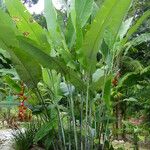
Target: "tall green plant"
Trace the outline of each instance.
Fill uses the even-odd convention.
[[[49,130],[45,130],[41,137],[38,137],[40,133],[36,133],[38,138],[44,138],[52,132],[58,134],[52,139],[53,147],[56,149],[95,149],[100,147],[102,134],[103,136],[103,149],[109,148],[112,146],[108,143],[110,135],[110,130],[109,125],[112,119],[111,91],[112,87],[111,83],[115,70],[118,66],[116,59],[123,51],[126,43],[128,39],[134,32],[143,20],[150,16],[148,11],[130,30],[126,29],[122,32],[122,24],[126,16],[131,4],[132,0],[105,0],[92,21],[93,6],[95,3],[91,0],[82,2],[79,0],[75,0],[71,1],[71,5],[67,13],[67,18],[63,32],[59,23],[57,10],[54,8],[51,0],[45,0],[45,16],[47,24],[47,30],[36,23],[19,0],[6,0],[5,4],[9,12],[10,16],[2,11],[0,11],[0,19],[2,20],[6,19],[9,24],[4,21],[0,22],[0,47],[7,50],[10,54],[17,71],[23,81],[36,92],[38,97],[42,102],[43,107],[49,117],[48,121],[48,126],[51,125],[49,122],[54,119],[57,125],[52,124],[51,129]],[[102,53],[102,59],[97,61],[97,53]],[[57,139],[61,146],[56,148]],[[43,87],[36,86],[40,81]],[[63,85],[63,92],[62,90],[59,85]],[[99,144],[94,141],[99,139]],[[129,28],[129,24],[126,28]]]

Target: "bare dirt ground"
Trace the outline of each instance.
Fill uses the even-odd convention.
[[[122,140],[119,141],[115,140],[112,142],[114,149],[122,148],[124,150],[134,150],[134,145],[129,142],[125,142]],[[139,147],[139,150],[150,150],[150,146],[149,143],[144,143],[146,142],[142,143],[144,142],[140,142],[138,143]]]

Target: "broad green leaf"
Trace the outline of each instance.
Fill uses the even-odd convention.
[[[36,59],[42,66],[51,70],[55,70],[59,73],[63,74],[66,78],[67,80],[71,82],[74,86],[83,91],[86,89],[82,87],[85,87],[85,85],[81,79],[80,78],[78,74],[72,69],[66,66],[66,65],[61,59],[57,58],[51,57],[45,53],[40,49],[34,45],[33,44],[31,41],[31,40],[25,38],[19,37],[18,38],[20,46],[21,49],[32,57]]]
[[[76,17],[78,24],[81,25],[82,28],[86,23],[90,16],[92,12],[93,6],[93,0],[76,0],[75,3]]]
[[[93,9],[91,15],[91,19],[93,20],[94,19],[96,15],[99,10],[99,7],[96,3],[95,1],[93,4]]]
[[[75,2],[76,4],[76,0],[72,0],[70,3],[70,11],[72,23],[76,33],[76,22],[77,20],[76,19],[76,14],[77,16],[76,11],[76,9],[75,4],[76,6]]]
[[[4,25],[5,26],[9,26],[11,28],[17,33],[17,29],[15,24],[9,15],[0,9],[0,24]]]
[[[111,75],[106,77],[103,91],[103,99],[108,109],[109,107],[110,109],[111,102],[110,104],[111,90],[111,84],[112,76]]]
[[[28,54],[23,51],[23,49],[19,48],[14,48],[10,50],[9,49],[10,56],[11,54],[12,61],[21,79],[25,82],[28,87],[32,88],[36,88],[38,82],[40,81],[41,77],[41,68],[38,62],[34,60],[35,59]]]
[[[39,64],[31,57],[21,49],[20,50],[19,44],[16,38],[14,31],[13,32],[12,28],[5,26],[1,26],[0,24],[0,40],[5,44],[5,48],[9,53],[11,57],[13,63],[20,77],[28,86],[32,88],[35,87],[41,78],[41,68]],[[0,47],[2,46],[0,43]]]
[[[100,47],[100,45],[102,41],[104,38],[104,34],[107,30],[112,36],[112,42],[108,45],[112,46],[116,39],[122,22],[129,8],[131,1],[132,0],[125,0],[127,1],[122,0],[118,1],[119,0],[106,0],[99,11],[98,12],[92,24],[90,29],[85,36],[84,42],[82,47],[81,48],[80,52],[83,56],[84,58],[82,63],[84,66],[88,66],[88,71],[94,70],[94,69],[96,62],[96,55]]]
[[[96,55],[99,49],[99,47],[103,38],[104,31],[103,26],[106,24],[105,21],[110,14],[109,14],[112,9],[112,6],[113,8],[115,3],[116,5],[116,0],[111,0],[113,1],[107,0],[106,0],[99,11],[98,12],[93,22],[92,22],[90,30],[86,33],[83,45],[80,51],[81,55],[81,56],[83,60],[81,60],[83,65],[90,67],[89,70],[90,70],[92,65],[96,63]]]
[[[118,34],[118,35],[120,38],[121,39],[125,36],[131,25],[133,20],[133,17],[132,17],[128,19],[123,22]]]
[[[104,69],[97,69],[95,73],[93,74],[92,79],[92,83],[90,87],[92,91],[93,90],[96,91],[94,90],[98,91],[103,89],[102,88],[104,85],[104,77],[105,79],[104,73]]]
[[[7,46],[6,45],[2,39],[0,39],[0,48],[2,48],[6,50],[7,48]]]
[[[53,93],[55,98],[59,95],[60,87],[61,75],[56,72],[55,70],[51,70],[44,68],[43,67],[42,72],[43,80],[45,84],[46,84],[48,88],[52,90]]]
[[[66,68],[68,67],[64,67],[64,63],[60,60],[55,57],[50,57],[48,54],[44,53],[38,45],[29,39],[19,36],[18,38],[19,42],[19,44],[20,48],[24,50],[25,53],[26,51],[26,53],[31,55],[32,57],[37,59],[42,66],[46,68],[53,69],[57,70],[57,71],[62,73],[67,74],[68,69]]]
[[[60,85],[61,93],[62,91],[63,95],[67,96],[71,93],[73,93],[75,89],[74,86],[71,85],[64,82],[61,82]]]
[[[109,55],[109,50],[108,46],[105,41],[106,40],[103,40],[101,46],[101,48],[100,49],[103,55],[103,58],[106,63],[106,61]]]
[[[5,76],[4,79],[6,83],[10,86],[13,91],[14,89],[14,92],[18,92],[18,94],[21,90],[21,87],[11,78],[9,76]]]
[[[126,37],[123,39],[122,44],[126,43],[131,36],[136,32],[139,27],[144,21],[145,20],[150,16],[150,10],[149,10],[145,12],[137,21],[129,30],[127,33]]]
[[[66,30],[65,34],[66,42],[68,46],[69,49],[71,49],[75,42],[76,38],[75,30],[72,23],[70,15],[68,18]]]
[[[83,0],[85,1],[79,0],[73,0],[72,2],[71,0],[71,5],[70,9],[71,15],[72,24],[74,28],[74,32],[72,34],[72,38],[76,37],[76,47],[77,49],[81,47],[83,39],[82,30],[82,29],[86,23],[90,16],[92,12],[93,4],[93,0]]]
[[[0,23],[0,42],[1,40],[0,44],[0,48],[7,50],[8,47],[6,46],[17,46],[18,44],[18,42],[15,36],[15,32],[14,31],[10,26],[4,25]]]
[[[92,79],[93,82],[97,82],[100,78],[104,76],[104,69],[97,69],[95,73],[93,74]]]
[[[113,7],[111,14],[110,15],[109,22],[108,20],[106,27],[106,31],[104,32],[108,32],[109,36],[110,34],[112,39],[111,41],[108,46],[109,46],[110,50],[111,49],[113,48],[113,44],[117,41],[118,36],[118,32],[119,32],[122,25],[122,23],[126,16],[132,1],[133,0],[119,0],[116,5],[114,9]],[[109,37],[108,38],[109,40]]]
[[[59,26],[57,20],[57,13],[54,7],[53,6],[52,0],[44,0],[44,9],[46,21],[47,23],[47,27],[50,35],[49,35],[51,40],[56,44],[61,45],[62,39]]]
[[[49,46],[47,42],[46,35],[45,37],[45,32],[40,25],[36,23],[32,16],[27,10],[20,0],[6,0],[5,3],[8,10],[12,18],[15,22],[17,26],[19,31],[21,31],[22,34],[27,37],[30,38],[38,43],[46,49],[43,50],[47,52],[48,54],[49,52]]]
[[[58,23],[57,17],[57,13],[54,7],[53,6],[52,0],[45,0],[44,3],[45,9],[44,7],[45,14],[47,25],[48,31],[49,31],[47,35],[48,40],[50,44],[51,44],[53,49],[54,49],[61,55],[64,60],[64,61],[68,63],[67,65],[71,64],[74,69],[74,66],[72,62],[70,61],[72,61],[72,57],[70,52],[69,51],[67,46],[66,43],[63,33],[60,31],[60,27]]]

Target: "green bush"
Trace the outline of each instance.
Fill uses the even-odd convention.
[[[18,130],[17,132],[13,133],[14,140],[14,144],[15,150],[29,150],[33,145],[33,141],[35,134],[38,130],[39,127],[36,123],[35,125],[32,121],[32,123],[29,123],[25,129],[26,130]]]

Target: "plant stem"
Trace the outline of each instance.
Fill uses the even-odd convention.
[[[61,131],[63,140],[64,150],[66,150],[66,146],[65,137],[63,125],[62,119],[61,121],[60,111],[58,107],[59,106],[56,106],[58,114],[58,116],[60,124]]]
[[[88,129],[88,110],[89,96],[89,81],[87,81],[87,86],[86,99],[86,114],[85,118],[86,126],[86,132],[87,134],[85,136],[85,149],[87,150],[89,148],[88,143],[88,132],[89,134]]]
[[[83,93],[80,97],[81,105],[80,118],[80,135],[81,142],[80,145],[81,143],[80,147],[81,145],[81,150],[83,150],[83,142],[82,135],[82,131],[83,117]]]
[[[70,130],[69,135],[69,150],[71,150],[71,135],[70,137],[71,131],[71,119],[72,118],[68,117],[68,122],[69,132]]]
[[[70,86],[71,85],[67,85],[68,87],[70,98],[70,103],[72,118],[73,122],[73,126],[74,134],[75,144],[76,150],[78,150],[78,144],[77,141],[78,143],[77,139],[76,126],[75,118],[74,109],[74,103],[72,94],[72,90]]]

